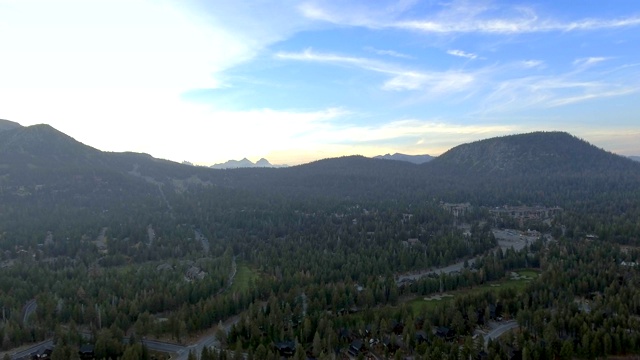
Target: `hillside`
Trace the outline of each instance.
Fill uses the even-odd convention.
[[[0,119],[0,132],[7,130],[11,130],[12,129],[21,127],[21,125],[15,122],[10,121],[6,120]]]
[[[246,158],[241,159],[243,160],[229,160],[223,163],[213,164],[215,165],[209,166],[214,169],[224,169],[247,168],[271,168],[286,167],[286,165],[274,165],[270,163],[267,159],[263,158],[259,159],[256,163],[254,163]]]
[[[60,215],[71,215],[56,223],[55,228],[65,227],[84,218],[99,223],[106,215],[114,221],[126,216],[129,220],[137,217],[150,218],[168,215],[178,218],[188,215],[172,211],[198,198],[225,197],[232,193],[237,199],[285,199],[305,202],[347,199],[354,201],[396,201],[415,203],[437,199],[450,202],[469,202],[480,205],[531,204],[558,206],[581,212],[590,211],[607,218],[620,214],[622,220],[637,212],[640,187],[640,163],[602,150],[567,133],[555,132],[542,132],[493,138],[458,146],[429,162],[419,165],[403,161],[392,161],[353,156],[322,160],[287,168],[245,168],[221,170],[190,166],[154,158],[148,154],[103,152],[83,144],[47,125],[23,127],[10,124],[0,135],[0,198],[13,210],[0,213],[0,224],[15,227],[17,222],[8,216],[15,211],[29,213],[28,223],[56,208]],[[203,207],[191,211],[206,212],[207,208]],[[229,206],[233,206],[233,199],[229,198]],[[38,227],[52,226],[38,223]]]
[[[390,160],[403,161],[412,163],[417,164],[422,164],[430,161],[435,158],[427,154],[421,155],[410,155],[399,153],[395,153],[393,154],[388,154],[375,156],[374,158],[379,159]]]
[[[628,201],[628,197],[619,194],[638,196],[638,184],[640,184],[640,165],[627,158],[607,152],[569,134],[561,132],[538,132],[528,134],[516,135],[494,138],[457,146],[427,164],[422,165],[433,183],[440,184],[440,192],[450,193],[454,199],[461,201],[466,199],[485,204],[499,205],[513,203],[558,205],[570,207],[595,201],[600,198],[609,197],[609,201]]]
[[[569,134],[562,132],[536,132],[528,134],[514,135],[483,140],[455,147],[440,156],[432,162],[432,166],[440,170],[458,172],[466,174],[484,175],[493,174],[497,176],[532,176],[544,174],[577,173],[591,172],[597,169],[598,172],[625,172],[634,165],[626,158],[607,152]]]
[[[125,333],[174,341],[193,337],[233,318],[245,318],[219,339],[255,352],[258,359],[270,358],[263,343],[275,344],[293,329],[293,319],[302,319],[296,346],[313,347],[320,335],[333,339],[364,328],[363,313],[380,318],[380,324],[402,320],[409,330],[416,329],[411,309],[425,316],[423,335],[434,345],[408,343],[405,354],[438,346],[451,348],[445,353],[460,354],[460,342],[448,335],[437,341],[438,327],[454,327],[461,341],[473,345],[473,336],[487,327],[480,325],[480,317],[498,319],[486,299],[493,299],[520,322],[521,329],[547,337],[548,329],[526,329],[526,319],[547,310],[545,317],[575,317],[578,331],[582,322],[603,321],[602,311],[587,315],[575,311],[575,296],[586,298],[605,288],[603,310],[619,307],[625,313],[638,310],[618,306],[636,295],[638,278],[629,266],[640,254],[621,250],[618,245],[640,246],[640,163],[606,152],[566,133],[534,133],[495,138],[462,145],[423,165],[350,155],[287,168],[243,168],[222,170],[180,164],[143,154],[103,152],[81,143],[47,125],[23,127],[10,124],[0,134],[0,250],[3,255],[0,287],[8,318],[2,350],[59,336],[52,329],[66,327],[72,336],[77,325],[85,329],[101,326],[95,343],[118,347]],[[494,214],[492,206],[553,207],[554,216]],[[615,328],[622,334],[637,334],[638,324],[629,325],[626,316],[617,316],[591,330]],[[433,307],[425,298],[445,292],[455,297]],[[377,338],[399,335],[395,328],[381,324]],[[323,330],[313,331],[314,322],[327,324]],[[344,350],[353,341],[337,341]],[[426,358],[438,358],[443,352],[439,350]],[[454,215],[450,208],[464,208]],[[465,205],[443,206],[445,202]]]

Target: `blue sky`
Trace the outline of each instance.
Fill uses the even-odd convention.
[[[45,122],[85,143],[105,151],[137,151],[176,161],[186,160],[204,165],[246,157],[254,161],[264,156],[274,163],[297,164],[328,157],[355,154],[370,156],[395,152],[438,155],[456,145],[488,137],[542,130],[565,130],[601,147],[623,155],[640,155],[640,4],[636,0],[607,2],[597,1],[272,1],[56,0],[0,0],[0,117],[27,125]]]

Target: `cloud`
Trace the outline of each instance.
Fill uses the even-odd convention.
[[[371,47],[365,47],[365,50],[375,53],[375,54],[389,56],[399,58],[409,59],[413,59],[415,57],[405,54],[392,50],[384,50],[378,49]]]
[[[562,98],[556,99],[548,102],[546,106],[553,107],[562,106],[576,103],[594,99],[612,97],[622,96],[631,94],[640,91],[640,88],[624,88],[620,89],[614,89],[610,90],[606,89],[598,89],[599,91],[586,92],[575,96],[569,96]]]
[[[496,34],[524,34],[529,33],[586,31],[640,26],[640,16],[636,15],[621,18],[607,19],[588,18],[571,21],[560,21],[538,15],[534,9],[522,6],[510,6],[488,5],[482,2],[453,1],[444,5],[434,6],[430,11],[433,15],[420,18],[413,16],[407,11],[390,13],[385,16],[369,7],[359,8],[357,12],[349,11],[336,7],[309,2],[300,7],[302,14],[310,19],[342,25],[367,27],[375,29],[392,28],[437,34],[456,34],[473,33]]]
[[[295,153],[307,161],[322,158],[340,156],[346,154],[358,154],[366,156],[373,156],[385,153],[401,152],[412,154],[423,154],[438,155],[455,146],[465,142],[469,142],[485,138],[521,132],[530,130],[526,127],[515,125],[481,124],[458,124],[448,121],[428,119],[401,119],[375,125],[361,125],[345,123],[347,119],[342,118],[332,122],[326,123],[324,127],[313,132],[302,134],[293,146]],[[276,159],[287,156],[283,151],[274,151],[267,157]]]
[[[513,78],[497,82],[493,90],[482,101],[483,113],[506,112],[531,108],[537,108],[541,109],[564,106],[596,99],[628,95],[640,91],[640,85],[631,80],[624,80],[625,75],[611,76],[611,74],[591,74],[585,78],[581,72],[569,72],[564,74],[553,75],[528,76],[517,78]]]
[[[372,2],[368,1],[335,2],[329,1],[307,1],[297,6],[299,13],[304,17],[308,19],[342,25],[357,26],[372,28],[383,28],[388,18],[393,18],[400,15],[413,7],[418,2],[414,0],[405,1],[407,0],[394,1],[376,1],[375,6],[371,6]]]
[[[472,60],[477,58],[477,55],[472,53],[468,53],[461,50],[452,49],[447,51],[447,54],[454,56],[461,57],[465,58],[472,59]]]
[[[400,74],[385,82],[382,89],[389,90],[399,91],[406,90],[425,90],[431,94],[443,94],[454,93],[469,90],[475,80],[475,75],[459,71],[448,71],[444,72],[407,72]]]
[[[304,51],[296,53],[288,52],[280,52],[275,54],[275,58],[287,60],[307,61],[332,64],[352,66],[375,72],[389,75],[390,79],[384,82],[381,89],[394,91],[417,90],[427,91],[429,94],[438,95],[464,91],[469,89],[475,80],[475,74],[458,70],[449,70],[441,72],[432,72],[406,69],[392,64],[365,58],[345,56],[335,54],[314,52],[311,48]]]
[[[160,87],[174,89],[178,92],[195,88],[220,88],[226,84],[222,73],[238,65],[250,61],[268,46],[310,26],[310,21],[300,16],[295,8],[280,1],[263,1],[250,4],[235,2],[221,2],[214,5],[207,2],[180,2],[144,0],[119,1],[101,0],[88,1],[68,0],[53,1],[44,0],[4,1],[0,3],[0,48],[4,49],[0,61],[0,87],[63,87],[92,89],[106,87]]]
[[[582,69],[584,69],[591,66],[605,61],[611,59],[607,57],[588,57],[586,58],[581,58],[574,60],[573,65],[578,67]]]
[[[544,65],[544,61],[540,60],[526,60],[521,62],[521,65],[526,68],[532,68],[543,67]]]

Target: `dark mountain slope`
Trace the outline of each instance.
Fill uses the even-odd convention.
[[[197,218],[207,219],[208,206],[223,198],[227,206],[234,206],[234,199],[241,199],[242,207],[263,206],[284,201],[298,201],[310,204],[319,201],[399,201],[416,204],[434,200],[469,202],[479,205],[536,204],[565,207],[576,213],[597,215],[600,222],[618,216],[623,220],[640,212],[640,163],[606,152],[568,134],[559,132],[523,134],[484,140],[456,147],[428,163],[420,165],[354,156],[322,160],[303,165],[280,169],[258,168],[220,170],[191,166],[154,158],[147,154],[103,152],[80,143],[47,125],[23,127],[10,125],[0,135],[0,204],[0,226],[19,227],[20,222],[47,230],[84,223],[142,224],[161,219],[168,226],[175,221],[190,222]],[[43,222],[53,210],[58,214]],[[187,214],[172,209],[190,209]],[[199,203],[206,198],[209,205]]]
[[[606,231],[604,226],[598,231],[611,234],[620,242],[628,241],[624,234],[637,234],[640,228],[636,220],[640,214],[640,164],[624,157],[607,152],[568,134],[558,132],[546,133],[535,133],[494,138],[458,146],[423,166],[428,175],[433,192],[439,194],[448,201],[469,201],[473,203],[498,206],[508,204],[559,206],[565,208],[562,221],[567,227],[584,228],[596,233],[595,224],[608,224]]]
[[[432,178],[445,182],[451,187],[488,192],[492,194],[514,196],[516,192],[532,194],[537,193],[546,197],[574,193],[574,201],[590,192],[605,192],[619,188],[631,191],[635,185],[640,183],[640,165],[624,157],[607,152],[566,133],[558,132],[538,132],[534,133],[488,139],[455,147],[424,166]],[[526,196],[528,201],[532,201],[531,196]]]
[[[43,124],[26,127],[17,127],[0,132],[0,163],[10,167],[49,168],[92,167],[101,165],[102,152],[78,142],[74,139],[48,125]]]
[[[207,174],[198,174],[198,177],[214,185],[256,192],[277,194],[277,196],[358,198],[377,199],[401,196],[420,184],[419,178],[422,172],[418,166],[410,163],[372,159],[361,156],[348,156],[337,158],[321,160],[307,164],[285,168],[246,168],[222,170],[213,170]]]
[[[18,123],[6,120],[0,119],[0,132],[7,130],[11,130],[12,129],[21,127],[22,126]]]
[[[538,132],[526,134],[506,136],[488,139],[468,144],[459,145],[433,160],[430,164],[432,171],[441,171],[446,173],[483,176],[492,175],[500,177],[511,177],[553,175],[589,173],[617,172],[626,173],[635,166],[629,159],[607,152],[565,132]]]
[[[430,161],[434,159],[434,157],[426,154],[422,155],[408,155],[400,153],[395,153],[393,154],[388,154],[375,156],[374,158],[379,159],[391,160],[402,161],[408,162],[416,164],[422,164]]]

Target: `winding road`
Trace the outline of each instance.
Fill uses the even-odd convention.
[[[140,341],[151,350],[160,352],[176,354],[175,360],[187,360],[190,351],[194,351],[199,358],[201,352],[204,347],[219,347],[220,343],[216,337],[214,330],[213,334],[206,335],[200,338],[196,343],[186,346],[173,343],[147,339]],[[31,354],[40,352],[47,348],[53,348],[53,339],[48,339],[44,341],[24,348],[7,351],[12,360],[29,359]],[[37,308],[37,303],[34,298],[26,303],[23,309],[23,323],[25,323],[29,317]],[[217,294],[219,294],[231,288],[237,273],[237,265],[236,258],[234,255],[229,276],[228,285]],[[222,325],[225,333],[235,324],[239,321],[240,316],[236,315],[226,320]],[[122,342],[127,343],[129,338],[125,337]]]
[[[519,327],[519,326],[516,320],[511,320],[501,323],[495,328],[488,332],[484,337],[484,341],[485,349],[488,345],[489,340],[494,340],[500,337],[506,332]]]
[[[33,299],[28,301],[25,305],[23,309],[23,315],[22,320],[25,325],[27,324],[28,319],[33,312],[37,309],[37,304],[36,299]]]
[[[503,251],[512,248],[517,252],[538,238],[534,236],[520,236],[516,230],[503,230],[495,229],[493,230],[494,235],[500,245],[491,250],[496,252],[500,247]],[[408,281],[414,281],[426,276],[443,273],[448,274],[463,271],[465,260],[443,267],[418,271],[413,273],[398,275],[396,278],[396,284],[399,286]],[[468,265],[472,265],[483,255],[480,255],[467,260]]]

